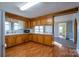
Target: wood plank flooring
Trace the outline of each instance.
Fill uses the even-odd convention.
[[[51,47],[49,46],[47,46],[33,42],[27,42],[29,43],[24,43],[13,47],[9,48],[6,49],[6,57],[72,57],[76,56],[74,57],[78,56],[77,52],[73,49],[69,48],[59,47],[55,46],[55,45]]]

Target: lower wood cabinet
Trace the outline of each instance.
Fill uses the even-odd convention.
[[[51,46],[53,42],[53,40],[54,40],[52,35],[48,35],[38,34],[33,34],[32,37],[32,41],[37,42],[42,44],[49,45]]]
[[[16,45],[15,44],[15,37],[13,36],[6,36],[5,39],[6,37],[5,43],[6,41],[6,46],[9,47]]]
[[[42,35],[38,35],[38,42],[43,44],[44,40],[44,36]]]
[[[29,40],[32,41],[32,39],[33,35],[31,34],[29,34]]]
[[[32,37],[32,41],[38,42],[37,36],[39,35],[33,34]]]
[[[20,44],[24,42],[30,41],[29,40],[28,36],[29,38],[28,34],[22,34],[24,35],[20,34],[22,35],[13,35],[5,36],[5,42],[7,47],[9,47]]]
[[[15,42],[16,45],[24,42],[23,41],[23,40],[21,35],[16,35]]]
[[[5,42],[7,46],[8,47],[9,47],[20,44],[24,42],[26,42],[30,40],[36,42],[47,45],[52,45],[53,41],[54,40],[52,35],[48,35],[38,34],[22,34],[20,35],[13,35],[5,36]]]
[[[29,34],[25,34],[21,36],[24,43],[25,42],[29,41]]]
[[[48,45],[52,45],[53,40],[51,35],[45,35],[44,38],[44,44]]]

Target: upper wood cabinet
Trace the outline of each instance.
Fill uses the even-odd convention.
[[[30,28],[30,21],[27,21],[27,28]]]
[[[28,28],[30,28],[31,24],[30,26],[30,21],[24,21],[24,25],[25,29]]]
[[[40,19],[36,19],[35,21],[37,26],[42,25],[40,23]]]
[[[47,18],[46,21],[47,26],[48,25],[52,25],[53,21],[53,18]]]
[[[40,19],[40,23],[41,25],[45,25],[46,24],[46,20],[44,19]]]
[[[31,23],[32,27],[36,26],[36,21],[34,20],[33,19]]]

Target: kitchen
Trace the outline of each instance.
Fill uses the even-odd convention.
[[[8,8],[10,9],[11,7],[12,11],[12,12],[7,9],[9,11],[5,11],[4,16],[5,16],[4,19],[5,17],[4,23],[5,29],[4,34],[5,32],[4,41],[3,40],[4,44],[3,44],[5,47],[5,57],[39,57],[37,56],[42,57],[46,56],[49,57],[53,57],[58,56],[56,57],[63,56],[79,56],[77,52],[76,52],[78,48],[77,33],[77,22],[78,16],[77,16],[79,13],[78,14],[79,9],[78,11],[79,8],[75,6],[73,8],[69,8],[69,7],[65,9],[64,8],[63,10],[64,6],[63,7],[61,11],[61,7],[60,9],[59,7],[60,11],[57,9],[55,9],[59,11],[55,11],[53,10],[54,12],[53,13],[51,12],[47,14],[42,15],[44,14],[42,14],[38,16],[34,17],[31,17],[31,16],[38,15],[35,13],[34,15],[34,11],[31,13],[32,10],[26,10],[31,12],[29,13],[33,14],[31,15],[30,16],[30,18],[26,16],[24,16],[27,12],[28,16],[29,14],[28,15],[29,12],[19,10],[20,9],[17,9],[15,5],[17,4],[17,3],[10,3],[10,5],[7,5],[7,3],[5,3],[6,6],[10,6]],[[56,43],[55,36],[58,36],[54,34],[59,33],[58,31],[57,33],[58,28],[56,28],[57,23],[56,25],[55,22],[55,17],[61,16],[62,17],[65,15],[66,16],[62,21],[67,18],[68,21],[70,19],[66,17],[70,17],[68,16],[71,15],[70,18],[71,20],[73,17],[73,24],[71,24],[73,31],[72,29],[73,33],[73,34],[70,35],[73,36],[73,48],[71,48],[69,44],[70,44],[70,37],[68,37],[69,35],[66,37],[66,36],[67,34],[63,36],[62,34],[62,36],[67,38],[63,39],[63,40],[67,40],[66,39],[68,40],[67,45],[68,45],[67,47],[63,46],[67,44],[65,44],[61,44],[59,41],[61,40],[61,42],[63,43],[62,40],[62,39],[60,39]],[[52,3],[48,2],[47,3],[47,5],[46,4],[46,3],[43,2],[44,6],[43,4],[44,7],[45,5],[48,6],[50,5],[51,8],[51,5],[53,2]],[[67,3],[71,6],[74,4],[71,3]],[[13,9],[12,10],[12,5],[14,8],[14,5],[16,10]],[[60,3],[60,7],[61,5],[64,5],[66,4]],[[57,20],[61,19],[61,18],[57,18]],[[76,18],[76,24],[74,21]],[[2,9],[6,10],[5,7]],[[41,6],[39,3],[38,6]],[[22,13],[22,12],[26,12],[26,13]],[[39,13],[37,12],[39,15],[40,13],[39,11]],[[5,6],[2,4],[1,4],[1,5]],[[40,9],[38,8],[37,8],[38,10]],[[16,13],[15,10],[16,11],[18,11]],[[67,33],[70,34],[70,32]],[[18,3],[18,5],[19,4],[21,3]],[[64,30],[59,30],[62,31]],[[57,4],[56,2],[55,4]],[[65,28],[64,26],[63,28]],[[61,35],[61,33],[59,34]],[[18,13],[17,13],[18,12],[20,12]],[[70,26],[70,23],[69,24]],[[68,53],[69,52],[71,53]]]
[[[7,33],[5,38],[6,38],[6,45],[7,47],[10,47],[24,42],[26,42],[30,40],[32,40],[32,41],[38,42],[38,43],[46,44],[46,45],[53,45],[50,43],[53,42],[53,39],[52,38],[53,38],[53,35],[52,35],[52,30],[51,31],[47,31],[47,30],[46,31],[44,29],[43,27],[45,26],[45,29],[46,27],[48,28],[49,27],[49,29],[48,30],[52,29],[52,17],[49,17],[47,19],[44,19],[44,20],[41,19],[41,20],[40,19],[37,20],[37,19],[36,20],[35,19],[30,22],[30,20],[29,19],[25,18],[26,19],[26,21],[22,20],[23,21],[23,24],[21,23],[21,25],[23,25],[23,27],[19,26],[15,28],[14,28],[16,31],[18,31],[18,32],[12,32],[7,34]],[[12,19],[12,21],[18,22],[16,21],[16,19],[12,19],[12,17],[10,13],[11,18],[9,20],[11,22],[11,19]],[[21,31],[17,30],[17,28],[21,27],[20,29]],[[8,26],[6,25],[6,28],[5,29],[8,28],[8,26],[10,27],[10,24]],[[8,17],[7,15],[9,15],[9,13],[6,13],[6,15]],[[18,21],[21,21],[19,19],[17,19]],[[30,37],[33,36],[33,39]],[[17,16],[19,18],[19,16]],[[10,32],[10,30],[8,30]],[[10,40],[10,38],[12,39]],[[40,38],[42,39],[40,40]],[[45,39],[43,40],[43,38]],[[45,42],[44,40],[46,40]],[[31,25],[30,25],[31,22]],[[17,25],[14,25],[17,26]],[[31,32],[28,32],[31,31]],[[16,41],[16,44],[15,41]],[[50,20],[48,21],[48,20]],[[47,26],[49,26],[47,27]],[[25,27],[23,28],[23,27]],[[24,33],[24,32],[26,32]],[[14,39],[14,38],[16,38]],[[13,14],[12,14],[13,15]],[[21,18],[20,19],[21,19]],[[12,26],[12,25],[11,25]],[[42,29],[41,28],[42,28]],[[41,29],[41,30],[40,29]],[[44,31],[45,31],[45,32]],[[18,33],[19,32],[19,33]],[[38,37],[39,37],[39,38]],[[38,38],[38,39],[37,38]],[[47,41],[47,42],[46,41]],[[49,42],[48,41],[49,41]],[[48,43],[47,42],[48,42]]]

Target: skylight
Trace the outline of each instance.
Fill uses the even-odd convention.
[[[41,3],[37,1],[35,2],[29,2],[24,5],[20,7],[20,10],[24,11],[25,10],[26,10],[35,5],[39,3]]]

